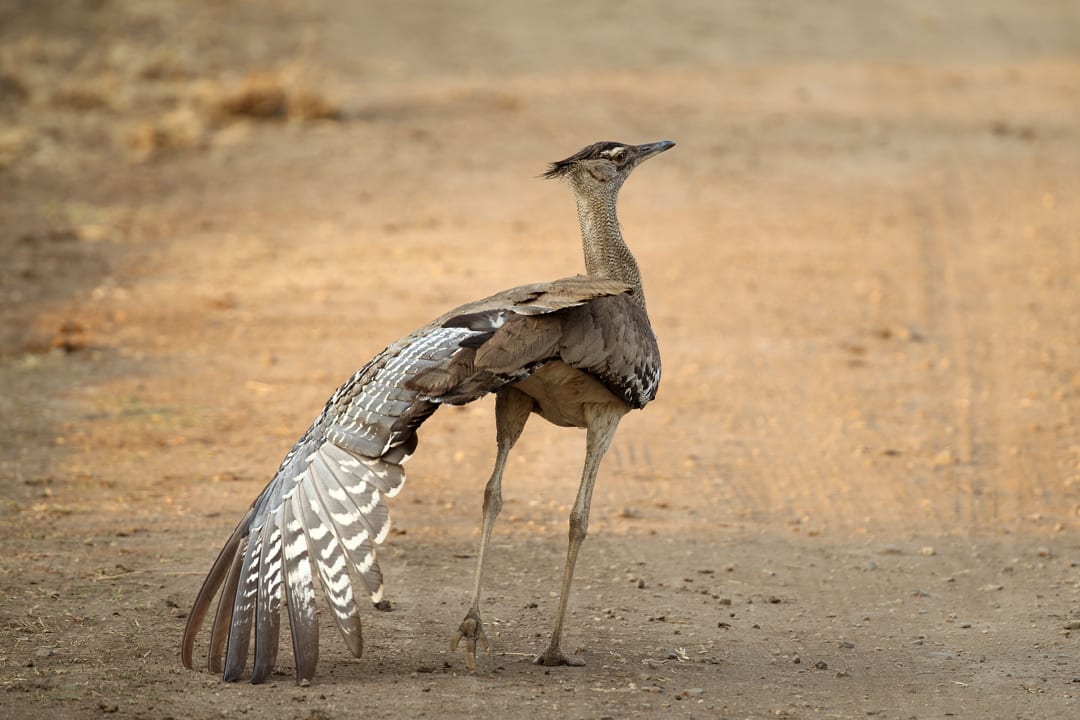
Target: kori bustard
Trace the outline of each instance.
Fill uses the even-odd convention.
[[[254,630],[253,684],[267,680],[277,658],[282,603],[289,614],[297,683],[313,678],[320,646],[314,583],[318,579],[340,633],[355,657],[362,652],[361,618],[352,583],[357,580],[375,605],[383,603],[383,584],[375,548],[389,533],[387,498],[397,494],[405,479],[403,465],[417,447],[417,427],[442,404],[464,404],[494,391],[498,454],[484,493],[482,533],[471,604],[451,643],[454,649],[464,639],[467,667],[473,671],[477,644],[489,648],[478,604],[493,524],[502,506],[501,482],[507,458],[532,412],[557,425],[586,429],[586,455],[580,486],[570,514],[568,552],[550,644],[534,660],[543,665],[582,665],[584,661],[561,650],[564,622],[576,560],[587,531],[590,504],[599,465],[622,416],[654,399],[660,378],[660,355],[647,313],[639,267],[622,237],[616,211],[618,190],[637,164],[674,146],[670,140],[640,145],[601,141],[551,165],[545,177],[566,179],[575,194],[587,274],[511,289],[453,310],[386,348],[342,385],[286,457],[221,550],[193,604],[182,640],[182,664],[191,669],[195,638],[220,588],[221,596],[210,630],[208,667],[229,682],[244,675]]]

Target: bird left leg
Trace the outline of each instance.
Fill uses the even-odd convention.
[[[565,665],[580,666],[586,664],[583,658],[563,653],[560,646],[570,590],[579,549],[586,536],[592,495],[600,463],[613,438],[619,422],[629,408],[625,405],[597,404],[585,408],[587,432],[587,447],[582,479],[576,499],[570,515],[569,530],[569,542],[559,604],[550,642],[546,650],[532,659],[534,663],[547,666]]]
[[[511,386],[498,392],[496,398],[497,455],[494,470],[485,488],[482,532],[472,600],[469,611],[451,640],[451,651],[456,650],[460,640],[465,639],[467,669],[471,672],[475,670],[476,645],[479,641],[484,650],[491,651],[481,620],[479,608],[483,571],[493,525],[502,505],[501,483],[506,462],[510,451],[520,436],[534,405],[533,398]]]

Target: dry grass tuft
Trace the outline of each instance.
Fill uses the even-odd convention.
[[[306,120],[343,120],[343,112],[339,106],[332,103],[323,96],[309,91],[301,91],[291,96],[289,102],[289,113],[290,117]]]
[[[11,73],[0,70],[0,106],[9,103],[15,104],[23,102],[29,98],[29,91],[26,84],[19,78]]]
[[[279,78],[271,75],[253,75],[248,77],[242,86],[238,89],[227,93],[215,102],[214,109],[220,117],[233,119],[246,118],[262,120],[282,120],[288,116],[288,95]]]
[[[103,94],[92,89],[86,88],[75,87],[65,88],[54,92],[50,98],[50,103],[55,107],[80,112],[95,110],[109,107],[109,101]]]
[[[33,132],[27,128],[13,127],[9,128],[0,128],[0,171],[12,165],[18,160],[29,155],[33,152],[37,141]]]
[[[204,147],[208,139],[208,129],[201,115],[189,107],[185,106],[168,113],[159,118],[142,122],[127,134],[127,145],[135,154],[138,159],[146,160],[158,157],[173,151]]]
[[[342,116],[341,109],[322,95],[308,90],[293,88],[280,75],[268,74],[254,74],[247,77],[239,87],[225,93],[211,103],[211,115],[218,121],[227,121],[243,119],[282,121],[290,119],[303,120],[339,120]]]

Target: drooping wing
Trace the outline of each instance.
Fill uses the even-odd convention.
[[[361,622],[352,580],[357,579],[372,602],[382,602],[383,584],[375,548],[389,532],[389,512],[384,499],[398,494],[405,480],[403,465],[416,447],[416,428],[443,403],[466,403],[524,377],[560,352],[561,315],[592,301],[628,292],[626,284],[601,278],[575,277],[551,283],[523,286],[459,308],[386,348],[337,390],[313,424],[292,449],[220,553],[195,600],[182,640],[182,663],[191,668],[195,638],[219,589],[222,594],[211,632],[209,667],[230,682],[243,676],[254,634],[255,655],[252,682],[264,682],[276,661],[281,603],[288,608],[298,682],[313,677],[318,654],[315,584],[317,577],[339,630],[354,656],[362,652]]]

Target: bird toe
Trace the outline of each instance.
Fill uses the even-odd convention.
[[[490,646],[480,618],[477,612],[470,610],[451,639],[451,650],[456,651],[460,641],[465,640],[466,664],[467,669],[470,673],[475,671],[476,649],[478,642],[485,652],[490,652]]]
[[[552,667],[557,666],[569,666],[580,667],[586,664],[584,658],[574,655],[565,655],[558,646],[549,646],[546,650],[533,658],[533,663],[539,665]]]

